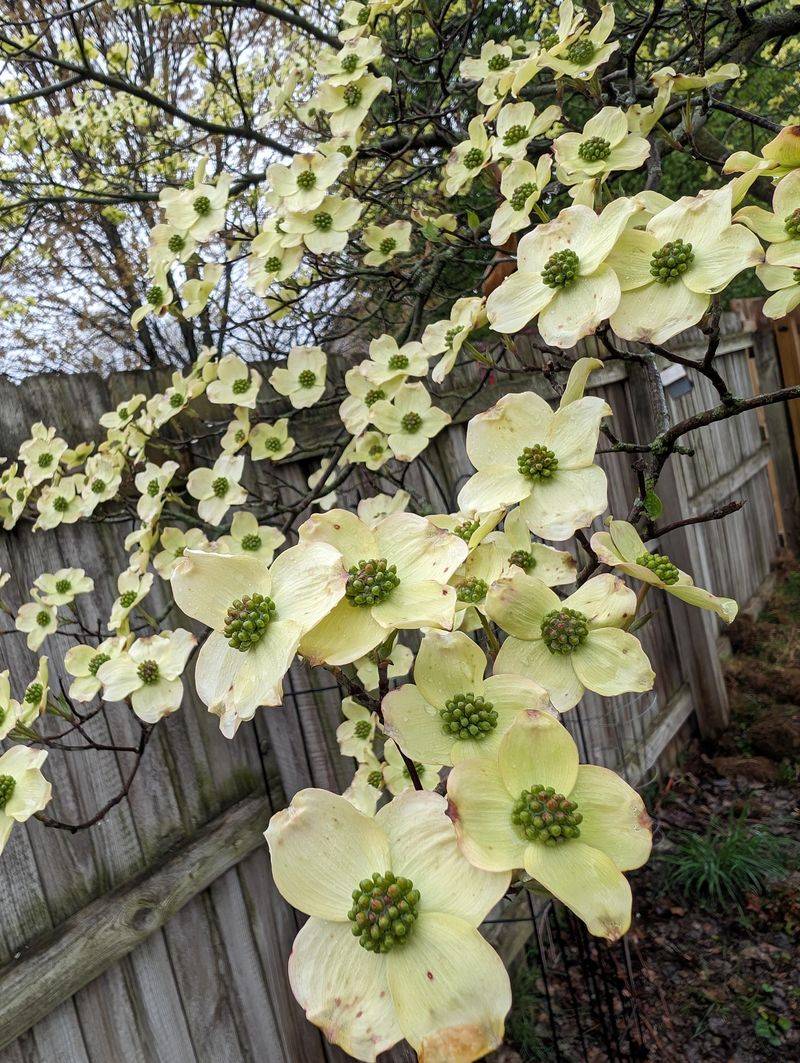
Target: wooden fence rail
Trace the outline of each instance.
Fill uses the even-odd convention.
[[[3,899],[0,944],[0,1058],[5,1063],[167,1063],[265,1061],[272,1063],[319,1063],[346,1059],[306,1022],[287,987],[285,965],[299,919],[274,890],[260,834],[270,814],[304,786],[343,787],[352,768],[338,755],[334,735],[341,693],[327,674],[297,666],[290,672],[284,708],[262,711],[228,743],[192,692],[191,676],[182,710],[159,725],[129,798],[93,830],[71,835],[32,823],[14,832],[0,863]],[[748,500],[744,509],[725,522],[669,532],[662,549],[714,590],[746,600],[757,591],[781,542],[785,513],[779,504],[791,487],[781,438],[752,413],[705,431],[704,438],[692,439],[698,458],[678,458],[660,486],[670,520],[735,497]],[[710,732],[725,722],[727,705],[717,654],[719,627],[716,620],[664,595],[642,637],[658,677],[652,697],[586,700],[580,711],[566,717],[585,755],[640,779],[695,726]],[[134,371],[103,381],[93,375],[35,377],[18,387],[0,379],[0,453],[13,455],[35,419],[55,425],[70,443],[97,436],[97,417],[134,391],[151,393],[164,383],[157,375]],[[32,536],[26,527],[0,536],[0,566],[14,575],[3,595],[16,606],[39,573],[78,563],[96,580],[92,605],[77,605],[82,621],[90,627],[112,604],[115,575],[127,564],[121,545],[126,525],[82,524]],[[454,505],[458,488],[471,470],[464,448],[465,421],[509,387],[489,380],[476,395],[475,380],[463,379],[448,401],[459,414],[426,452],[426,464],[409,472],[414,489],[429,499],[432,513]],[[60,818],[81,820],[115,793],[126,771],[125,753],[76,754],[49,757],[46,771],[54,783],[54,809]],[[616,362],[593,377],[590,388],[610,403],[620,438],[642,441],[651,433],[642,382]],[[774,369],[763,341],[728,314],[723,320],[722,366],[742,394],[752,393],[756,361],[763,374]],[[622,517],[635,488],[628,455],[610,454],[601,459],[610,472],[610,509]],[[17,634],[0,638],[0,668],[9,667],[16,692],[32,678],[36,661]],[[124,744],[134,736],[125,713],[113,707],[93,721],[91,735]],[[298,433],[300,440],[326,442],[336,430],[335,409],[308,416]],[[703,381],[689,393],[670,401],[675,418],[710,404]],[[308,460],[284,468],[288,485],[304,486]],[[44,646],[59,663],[70,642],[58,633]],[[513,384],[550,394],[539,374]],[[686,334],[681,353],[699,352],[699,334]],[[155,587],[155,610],[169,606],[168,589]],[[402,1048],[386,1056],[395,1063],[413,1056]]]

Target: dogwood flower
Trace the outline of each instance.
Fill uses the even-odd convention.
[[[606,261],[629,219],[638,208],[634,201],[622,198],[612,201],[599,216],[587,206],[575,205],[563,209],[553,221],[540,225],[520,240],[517,255],[517,271],[505,279],[487,298],[486,310],[490,325],[500,333],[517,333],[538,315],[538,328],[546,343],[559,347],[572,347],[583,337],[595,331],[599,324],[613,314],[619,304],[621,291],[617,275]]]
[[[132,330],[136,331],[144,318],[150,313],[154,313],[161,317],[166,314],[174,299],[174,292],[166,272],[158,272],[153,278],[153,282],[146,290],[145,299],[133,313],[130,320]]]
[[[117,657],[123,652],[127,641],[126,636],[116,636],[104,640],[96,646],[78,645],[70,648],[64,656],[64,663],[66,670],[74,679],[69,689],[69,697],[73,700],[81,702],[91,701],[101,690],[102,684],[97,674],[99,669],[104,663]]]
[[[94,580],[86,575],[84,569],[68,567],[60,569],[54,573],[45,573],[34,579],[34,585],[42,602],[48,605],[56,606],[71,603],[77,595],[87,593],[94,589]]]
[[[399,254],[404,254],[410,252],[411,222],[399,220],[384,226],[370,225],[365,228],[362,235],[363,244],[370,250],[364,257],[364,264],[368,266],[381,266]]]
[[[9,678],[9,670],[0,671],[0,740],[4,740],[14,728],[19,717],[20,709],[19,703],[12,697]]]
[[[302,544],[282,552],[270,567],[257,557],[187,551],[171,577],[173,595],[179,609],[213,629],[199,652],[195,673],[197,693],[212,713],[220,717],[220,730],[231,739],[242,721],[252,719],[258,706],[281,704],[283,679],[294,657],[302,636],[334,608],[345,593],[346,575],[339,552],[324,543]]]
[[[797,257],[797,265],[793,267],[784,265],[765,265],[756,267],[756,274],[765,288],[774,293],[765,300],[761,310],[765,316],[771,318],[781,318],[792,312],[800,303],[800,252]]]
[[[414,683],[407,683],[390,691],[383,699],[384,729],[411,759],[435,760],[449,766],[475,757],[496,757],[502,739],[519,715],[529,709],[548,709],[550,699],[542,686],[525,676],[498,673],[484,679],[487,663],[484,653],[468,635],[459,631],[450,632],[430,631],[422,640],[414,668]]]
[[[224,267],[220,264],[207,263],[203,268],[201,277],[188,279],[181,287],[180,293],[183,304],[181,311],[182,315],[185,319],[190,319],[199,315],[204,310],[213,291],[222,276]]]
[[[553,70],[556,76],[566,76],[578,80],[586,80],[607,60],[619,46],[619,41],[607,42],[614,25],[615,15],[613,4],[606,4],[601,9],[600,19],[586,34],[581,26],[577,26],[567,35],[559,40],[556,46],[548,49],[542,58],[543,64]],[[567,0],[560,7],[560,16],[565,15],[564,24],[568,23],[572,8],[571,0]]]
[[[372,420],[376,427],[387,435],[389,444],[396,458],[401,461],[413,461],[427,446],[429,441],[451,422],[451,416],[444,411],[433,406],[430,395],[423,383],[403,384],[394,396],[393,401],[377,400],[371,409]]]
[[[52,427],[46,428],[42,423],[38,422],[32,426],[31,437],[20,445],[19,456],[25,467],[24,475],[26,480],[32,487],[52,478],[58,469],[60,459],[67,448],[67,442],[56,435],[56,430]]]
[[[36,503],[39,515],[34,525],[34,531],[43,530],[51,530],[61,524],[71,524],[79,520],[85,513],[82,492],[86,479],[81,473],[60,478],[57,483],[48,483],[43,489]]]
[[[309,518],[299,529],[300,543],[324,542],[339,550],[348,574],[345,596],[325,619],[304,636],[300,652],[312,663],[347,664],[363,656],[386,640],[392,630],[425,627],[451,628],[453,622],[456,599],[455,590],[446,583],[467,554],[466,544],[418,515],[394,512],[371,529],[350,512],[337,509]]]
[[[454,514],[434,514],[427,518],[438,527],[444,528],[457,536],[467,543],[470,551],[474,550],[493,530],[502,519],[504,514],[504,509],[498,509],[483,515],[472,512],[458,512]]]
[[[0,756],[0,854],[4,849],[14,823],[24,822],[34,814],[43,810],[51,799],[52,788],[41,772],[41,767],[47,756],[47,750],[36,750],[23,746],[13,746]]]
[[[407,675],[414,660],[414,655],[408,647],[396,641],[388,655],[379,647],[352,663],[357,675],[366,690],[370,692],[379,689],[379,677],[378,664],[379,660],[387,661],[387,676],[389,680]]]
[[[234,515],[229,534],[221,537],[216,541],[215,546],[218,551],[229,555],[244,554],[258,558],[266,564],[271,564],[276,549],[285,542],[285,535],[276,528],[268,525],[259,525],[254,513],[247,511],[239,511]]]
[[[24,604],[19,608],[15,621],[16,630],[27,633],[26,642],[29,650],[34,651],[39,649],[46,638],[57,630],[58,626],[57,606],[46,603],[35,596],[33,601]]]
[[[325,390],[327,363],[327,358],[323,350],[317,346],[295,346],[290,349],[285,366],[274,369],[269,378],[270,385],[280,394],[289,398],[291,405],[296,409],[303,409],[311,407],[321,398]]]
[[[106,412],[99,418],[99,422],[104,428],[122,430],[129,426],[145,401],[145,395],[138,393],[119,403],[113,411]]]
[[[499,247],[507,243],[514,232],[529,227],[531,210],[538,201],[550,180],[552,161],[551,156],[544,154],[539,157],[535,166],[524,159],[513,161],[504,169],[500,184],[500,190],[503,200],[494,213],[489,234],[492,244]]]
[[[212,468],[198,468],[191,471],[187,480],[187,492],[198,501],[198,514],[201,519],[213,525],[219,525],[230,507],[243,504],[247,499],[247,491],[239,482],[244,467],[244,457],[222,454],[215,462]]]
[[[49,667],[47,657],[41,656],[39,660],[37,672],[31,683],[26,686],[22,701],[20,701],[18,722],[27,728],[40,717],[47,707],[49,695]]]
[[[736,63],[727,63],[701,74],[678,74],[673,67],[669,66],[664,67],[653,73],[650,79],[655,86],[660,87],[664,84],[669,84],[675,92],[689,92],[714,86],[729,80],[734,80],[740,76],[740,69]]]
[[[380,37],[371,35],[350,41],[340,50],[330,50],[322,53],[318,58],[316,64],[318,73],[324,76],[332,86],[345,85],[360,78],[368,72],[368,67],[382,57],[382,45]]]
[[[370,528],[374,529],[381,520],[393,513],[405,511],[410,501],[410,494],[401,488],[391,495],[381,493],[359,501],[357,505],[357,517]]]
[[[132,610],[150,591],[154,577],[152,573],[139,573],[132,569],[128,569],[120,574],[117,581],[118,596],[113,604],[109,620],[109,626],[112,630],[127,629],[128,618]]]
[[[288,421],[285,417],[271,424],[267,422],[260,422],[250,431],[250,456],[253,461],[267,460],[277,461],[285,457],[294,450],[295,440],[288,435]]]
[[[170,525],[162,530],[160,537],[160,544],[162,549],[153,560],[153,564],[158,574],[165,580],[169,580],[177,564],[187,549],[198,550],[208,545],[203,531],[199,528],[192,528],[184,530]]]
[[[636,595],[621,580],[610,574],[596,575],[563,600],[535,577],[516,572],[493,583],[487,596],[485,609],[490,618],[508,634],[495,661],[495,670],[527,676],[533,675],[548,692],[555,708],[564,711],[576,705],[587,688],[605,697],[653,689],[654,675],[650,663],[637,638],[624,629],[635,615]]]
[[[492,140],[492,155],[495,160],[521,160],[525,158],[530,141],[548,130],[561,117],[561,108],[556,105],[549,106],[538,115],[532,103],[526,101],[504,105],[501,109],[496,118],[496,135]]]
[[[358,762],[363,762],[372,750],[376,732],[377,715],[350,697],[342,700],[341,710],[346,720],[336,728],[336,736],[340,751],[343,756],[354,757]]]
[[[562,551],[533,540],[519,507],[516,507],[506,514],[502,531],[492,532],[488,538],[505,556],[509,565],[515,566],[528,574],[533,574],[548,587],[558,586],[573,583],[577,575],[577,564],[573,556],[567,551]]]
[[[326,155],[315,152],[294,154],[290,165],[275,162],[267,168],[267,177],[283,210],[294,212],[304,212],[317,209],[324,199],[328,189],[337,179],[348,163],[346,156],[339,151]],[[257,247],[251,245],[251,249],[257,252]]]
[[[344,199],[331,195],[327,195],[315,210],[288,214],[284,221],[284,228],[287,233],[300,235],[307,249],[317,255],[342,251],[348,242],[350,232],[364,209],[364,205],[352,197]]]
[[[381,764],[373,753],[367,753],[367,759],[360,763],[349,785],[342,793],[342,797],[350,803],[360,812],[368,816],[374,816],[379,798],[383,791],[383,785]]]
[[[504,395],[492,408],[472,418],[467,428],[466,447],[470,460],[478,471],[463,486],[458,497],[459,508],[484,514],[519,503],[522,517],[530,530],[543,538],[562,542],[605,510],[607,503],[607,480],[602,468],[593,464],[601,420],[612,412],[602,398],[583,395],[587,375],[602,364],[596,359],[579,359],[574,365],[557,411],[553,412],[546,401],[533,392]]]
[[[483,298],[477,297],[466,297],[457,300],[453,305],[449,318],[432,323],[425,328],[421,340],[424,349],[428,356],[442,355],[431,374],[434,383],[441,383],[453,368],[464,342],[468,339],[472,331],[486,323]]]
[[[446,163],[443,188],[445,195],[450,196],[469,191],[474,179],[491,160],[491,148],[483,117],[478,115],[469,122],[468,129],[468,139],[453,148]]]
[[[354,436],[361,435],[371,422],[373,406],[380,401],[392,399],[402,385],[404,379],[401,371],[377,385],[373,378],[373,373],[379,373],[380,369],[370,367],[370,363],[365,361],[345,372],[345,386],[349,394],[340,404],[339,415],[348,432]]]
[[[90,515],[99,504],[112,499],[116,496],[122,479],[120,464],[110,457],[102,454],[95,454],[86,463],[84,475],[85,479],[81,494],[85,514]]]
[[[169,224],[162,224],[155,225],[149,232],[149,244],[147,252],[148,264],[148,275],[154,276],[165,271],[175,262],[186,263],[196,251],[198,243],[194,237]]]
[[[135,486],[140,495],[137,504],[137,514],[142,522],[150,522],[160,515],[164,501],[164,494],[179,467],[177,462],[168,461],[161,465],[148,461],[144,469],[135,476]]]
[[[565,184],[574,184],[587,178],[605,176],[614,171],[638,169],[650,155],[650,144],[642,136],[629,132],[625,113],[621,108],[604,107],[585,123],[582,133],[568,132],[562,134],[554,140],[553,145],[559,179]]]
[[[369,360],[362,362],[361,367],[365,373],[377,386],[381,386],[389,381],[402,383],[409,376],[424,377],[428,371],[428,355],[420,342],[416,341],[407,342],[401,348],[393,336],[385,334],[372,340],[369,347]]]
[[[231,179],[230,175],[222,174],[217,177],[215,185],[204,182],[205,165],[201,165],[195,176],[195,184],[192,188],[180,189],[168,187],[162,188],[159,194],[159,205],[164,210],[167,222],[176,229],[200,243],[205,242],[224,226],[226,209]]]
[[[651,218],[644,230],[630,229],[623,233],[607,262],[620,280],[622,299],[610,316],[610,324],[616,334],[625,339],[660,344],[699,321],[710,304],[712,295],[724,289],[739,272],[764,260],[759,239],[744,226],[731,224],[732,187],[728,185],[720,189],[700,192],[696,197],[683,197]]]
[[[483,43],[479,58],[466,58],[461,61],[459,71],[463,79],[481,81],[477,94],[479,101],[488,107],[503,99],[510,90],[517,68],[513,58],[514,53],[510,44],[499,44],[493,41]]]
[[[230,354],[222,358],[218,364],[217,378],[208,385],[206,392],[209,401],[216,404],[228,404],[249,409],[255,409],[262,378],[258,371],[249,367],[238,355]]]
[[[369,431],[351,441],[343,455],[350,462],[354,464],[362,463],[372,471],[376,471],[394,456],[386,436],[376,431]]]
[[[254,293],[264,299],[274,282],[283,282],[295,274],[302,260],[303,248],[300,242],[292,246],[284,246],[282,237],[272,233],[262,233],[251,242],[252,254],[247,258],[248,268],[247,285]]]
[[[250,434],[250,410],[245,407],[235,407],[234,415],[220,441],[220,447],[223,452],[234,454],[238,452],[243,446],[249,442]]]
[[[590,933],[614,941],[621,937],[631,924],[631,890],[623,872],[645,864],[651,849],[650,821],[640,796],[614,772],[596,765],[580,765],[577,748],[570,734],[552,715],[536,710],[521,713],[500,744],[498,757],[467,760],[455,766],[448,779],[448,800],[460,847],[472,865],[497,872],[520,867],[584,921]]]
[[[512,1000],[505,965],[475,928],[508,888],[509,874],[480,872],[461,856],[443,797],[429,792],[402,793],[371,817],[358,812],[347,800],[323,790],[309,789],[296,794],[289,808],[273,815],[266,833],[276,885],[286,901],[310,916],[296,938],[288,966],[291,988],[310,1021],[321,1027],[328,1038],[357,1060],[372,1061],[404,1036],[422,1059],[470,1063],[502,1043],[504,1018]],[[399,906],[400,918],[385,917],[383,913]]]
[[[390,77],[376,77],[369,72],[345,85],[334,85],[327,81],[321,85],[315,98],[315,105],[328,114],[332,137],[349,138],[356,134],[378,96],[391,90],[392,84]]]
[[[185,629],[180,628],[135,640],[126,650],[101,664],[97,671],[97,678],[101,683],[103,700],[115,702],[130,698],[134,713],[145,723],[153,724],[180,708],[183,695],[183,684],[180,678],[190,655],[197,642],[196,637]]]
[[[600,561],[634,578],[665,591],[690,605],[713,611],[728,624],[735,619],[738,610],[738,604],[733,599],[717,597],[710,592],[694,585],[691,576],[677,568],[666,555],[650,552],[634,527],[629,522],[610,519],[608,523],[608,530],[592,535],[591,546]]]
[[[481,616],[485,614],[485,601],[489,588],[499,579],[510,572],[508,556],[491,542],[483,541],[470,551],[464,563],[451,578],[451,585],[455,587],[457,598],[457,610],[454,626],[463,631],[474,631],[482,626]]]

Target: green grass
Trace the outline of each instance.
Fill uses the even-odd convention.
[[[701,905],[719,909],[733,906],[740,910],[747,893],[764,894],[771,883],[785,877],[796,863],[796,846],[790,839],[774,834],[758,826],[750,826],[744,816],[732,817],[727,820],[712,817],[704,834],[687,831],[677,831],[670,835],[673,849],[662,854],[660,860],[665,869],[665,881],[669,890]]]

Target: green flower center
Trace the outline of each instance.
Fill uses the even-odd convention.
[[[559,37],[557,32],[553,30],[543,33],[541,40],[541,45],[544,50],[554,47],[559,42]]]
[[[536,560],[530,551],[522,550],[513,551],[509,558],[509,564],[518,566],[527,573],[533,570],[536,566]]]
[[[525,182],[516,189],[513,194],[510,201],[511,206],[514,211],[518,212],[523,210],[528,198],[536,192],[538,185],[534,182]]]
[[[445,342],[448,347],[451,347],[457,335],[464,331],[464,326],[459,325],[453,327],[446,332],[445,337]]]
[[[147,301],[150,305],[157,306],[163,302],[164,294],[162,287],[158,285],[153,285],[148,290],[146,294]]]
[[[119,601],[122,607],[126,609],[130,608],[135,602],[137,598],[137,592],[134,590],[129,590],[120,595]]]
[[[235,442],[240,443],[240,444],[244,442],[246,437],[246,432],[240,428],[235,432],[234,437]]]
[[[386,392],[382,389],[378,388],[376,389],[372,389],[367,392],[364,397],[364,402],[367,407],[371,407],[375,402],[386,399]]]
[[[351,605],[362,607],[374,606],[386,600],[400,583],[395,565],[389,565],[384,557],[380,559],[363,560],[349,568],[345,594]]]
[[[72,586],[70,580],[66,579],[59,579],[55,585],[55,589],[58,594],[65,594],[70,591]]]
[[[422,425],[422,418],[419,413],[412,411],[405,414],[401,420],[401,427],[406,433],[413,434],[417,432]]]
[[[510,64],[510,59],[501,54],[496,54],[489,59],[487,65],[488,69],[493,72],[499,72],[507,68]]]
[[[212,491],[215,496],[222,499],[227,493],[229,488],[229,480],[223,476],[218,476],[212,483]]]
[[[471,170],[476,169],[481,166],[484,160],[484,154],[482,150],[476,147],[473,147],[466,152],[464,156],[463,163],[466,168]]]
[[[5,709],[0,705],[0,726],[2,726],[5,721],[7,713]]]
[[[470,577],[458,584],[457,591],[457,597],[458,601],[471,604],[476,604],[482,601],[485,597],[488,590],[488,585],[484,580],[477,577]]]
[[[381,789],[383,784],[383,779],[381,771],[376,769],[370,772],[367,777],[367,781],[369,785],[376,789]]]
[[[26,497],[26,493],[24,488],[19,488],[16,493],[15,497],[18,502],[23,502]]]
[[[154,497],[159,494],[160,486],[158,479],[154,478],[148,483],[147,488],[147,492],[150,497]]]
[[[33,682],[28,686],[24,698],[25,703],[33,705],[36,704],[41,700],[43,693],[43,687],[41,683],[37,682]]]
[[[369,12],[368,8],[364,7],[358,14],[357,19],[357,25],[364,25],[368,22],[369,18]]]
[[[512,822],[528,841],[542,843],[551,847],[561,844],[580,835],[579,825],[582,821],[582,814],[577,811],[577,804],[569,800],[564,796],[555,792],[554,788],[535,785],[530,788],[523,790],[514,805],[511,816]]]
[[[793,280],[795,284],[800,284],[800,268],[795,268],[793,275]]]
[[[127,420],[130,416],[130,412],[126,406],[122,406],[117,410],[118,416],[121,420]]]
[[[209,197],[204,195],[200,195],[194,200],[193,205],[195,212],[201,217],[206,217],[211,213],[212,207]]]
[[[589,63],[595,54],[595,47],[593,42],[587,38],[574,41],[567,47],[566,56],[568,61],[576,65],[581,66]]]
[[[250,379],[249,378],[241,378],[234,381],[232,387],[232,392],[237,395],[245,394],[250,389]]]
[[[312,170],[305,170],[298,174],[296,181],[297,186],[302,190],[309,190],[315,187],[317,180],[317,174]]]
[[[99,494],[105,491],[107,485],[102,479],[98,478],[93,480],[91,486],[92,493]]]
[[[370,457],[376,458],[380,456],[384,453],[384,448],[380,443],[376,443],[370,446],[368,453]]]
[[[47,627],[51,620],[51,613],[47,610],[42,610],[37,613],[36,619],[37,623],[40,627]]]
[[[392,237],[387,237],[382,240],[379,246],[380,254],[387,255],[396,249],[397,245],[397,241]]]
[[[504,146],[514,146],[529,136],[529,130],[525,125],[519,124],[514,124],[504,133],[503,142]]]
[[[346,87],[343,93],[343,99],[347,106],[352,108],[358,106],[361,102],[363,95],[362,89],[356,85],[351,84]]]
[[[316,375],[311,369],[304,369],[298,376],[298,382],[300,386],[305,389],[310,389],[316,384]]]
[[[375,872],[371,878],[362,880],[352,894],[353,905],[347,916],[352,924],[352,932],[367,951],[384,954],[408,939],[417,918],[420,895],[409,878],[398,877],[389,871],[384,873]]]
[[[790,238],[800,238],[800,208],[796,208],[793,212],[786,217],[784,227],[786,232]]]
[[[409,360],[406,355],[398,353],[390,357],[388,364],[388,368],[394,370],[404,370],[408,368],[409,364]]]
[[[169,403],[172,408],[176,409],[180,407],[184,404],[185,398],[182,394],[178,393],[174,393],[170,398]]]
[[[459,739],[482,739],[496,728],[498,715],[492,704],[481,695],[477,696],[473,693],[457,694],[446,701],[445,707],[438,711],[443,722],[442,727],[444,733]]]
[[[669,242],[653,253],[651,260],[650,273],[656,280],[662,283],[670,283],[687,271],[694,260],[694,256],[691,243],[686,243],[680,239]]]
[[[225,617],[224,632],[230,646],[241,651],[246,651],[254,647],[263,637],[276,612],[276,605],[272,599],[259,593],[255,593],[235,600],[228,609]]]
[[[579,265],[579,259],[576,253],[570,249],[565,249],[553,253],[548,259],[541,273],[543,282],[548,286],[555,289],[566,287],[575,281],[578,275]]]
[[[636,559],[636,564],[644,566],[651,571],[665,584],[669,586],[676,584],[678,582],[680,574],[678,568],[672,563],[667,555],[646,552]]]
[[[54,458],[53,453],[45,452],[41,454],[40,453],[37,463],[40,468],[48,468],[52,463]]]
[[[168,249],[172,252],[177,254],[184,250],[186,243],[185,238],[179,234],[175,234],[168,240]]]
[[[414,760],[413,765],[418,777],[421,781],[425,775],[425,770],[424,765],[420,762]],[[402,774],[405,779],[409,779],[412,777],[408,767],[404,767]]]
[[[360,740],[365,740],[370,737],[372,729],[370,722],[366,720],[360,720],[356,722],[354,730],[355,736]]]
[[[333,219],[329,212],[317,212],[313,217],[313,223],[316,229],[323,231],[329,231],[332,227],[333,223]]]
[[[67,511],[69,507],[69,501],[63,496],[57,496],[53,503],[53,507],[56,512],[63,513]]]
[[[342,58],[341,62],[341,66],[344,71],[348,73],[353,73],[356,69],[358,67],[359,61],[358,55],[352,52]]]
[[[88,665],[88,674],[95,678],[100,667],[110,659],[110,655],[103,653],[97,653],[90,661]]]
[[[611,152],[611,145],[609,141],[602,137],[594,136],[583,141],[580,145],[578,151],[580,158],[587,162],[591,163],[607,159]]]
[[[526,447],[517,459],[518,469],[522,475],[533,481],[547,480],[551,479],[558,466],[558,460],[553,451],[542,444],[536,444],[530,447]]]
[[[549,612],[543,619],[541,625],[541,631],[542,639],[550,652],[554,654],[569,655],[585,642],[589,632],[587,617],[578,611],[568,608],[563,608]]]
[[[466,519],[453,528],[453,533],[467,543],[472,536],[478,529],[480,525],[479,520]]]
[[[149,659],[142,662],[137,669],[137,674],[144,684],[151,685],[157,682],[160,675],[158,663],[155,660]]]
[[[241,542],[241,548],[246,551],[256,551],[260,549],[262,545],[262,537],[255,533],[249,533],[242,537]]]
[[[264,445],[266,450],[274,453],[279,451],[282,446],[281,440],[277,437],[270,437],[265,440]]]
[[[0,775],[0,811],[4,810],[8,802],[11,798],[14,792],[16,784],[16,780],[13,776],[7,775]]]
[[[270,273],[275,273],[279,272],[282,266],[282,261],[280,257],[276,256],[270,256],[265,263],[266,270]]]

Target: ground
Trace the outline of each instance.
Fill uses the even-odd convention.
[[[632,876],[636,912],[627,944],[633,979],[628,981],[623,948],[590,943],[567,923],[548,965],[547,985],[552,1001],[547,1009],[539,948],[532,947],[516,973],[515,1006],[509,1021],[507,1048],[496,1056],[497,1063],[628,1060],[745,1063],[800,1058],[800,985],[796,946],[800,933],[798,773],[800,762],[800,567],[787,559],[777,567],[775,591],[756,621],[741,618],[730,631],[734,654],[725,666],[732,707],[731,726],[714,745],[695,741],[670,775],[646,795],[656,824],[654,854],[649,865]],[[629,995],[628,985],[634,985],[635,1009]]]

